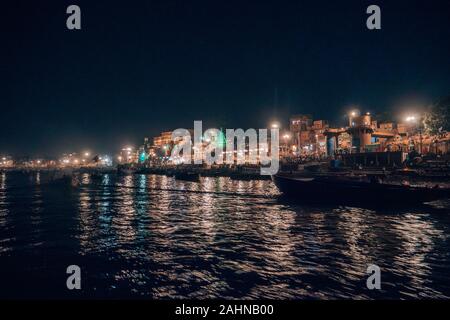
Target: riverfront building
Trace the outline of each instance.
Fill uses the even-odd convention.
[[[292,138],[290,155],[297,156],[307,154],[314,154],[318,156],[324,155],[326,151],[325,145],[326,139],[324,133],[329,127],[328,121],[324,120],[313,120],[312,115],[295,115],[290,118],[290,134]]]

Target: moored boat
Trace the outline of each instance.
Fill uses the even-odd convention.
[[[374,204],[397,205],[428,202],[440,199],[450,198],[450,188],[437,186],[431,187],[412,186],[403,184],[392,184],[384,183],[377,177],[354,178],[348,177],[324,176],[313,176],[299,177],[284,175],[276,175],[271,177],[275,184],[284,195],[297,200],[311,202],[354,203],[369,203]]]
[[[72,185],[73,181],[73,170],[69,169],[65,168],[67,169],[55,170],[49,172],[49,175],[47,183],[53,185],[68,185],[66,186]]]
[[[135,173],[136,171],[136,169],[130,166],[125,165],[121,165],[117,167],[117,172],[118,174],[127,175],[131,175]]]
[[[229,176],[231,180],[241,180],[245,181],[258,180],[266,180],[270,179],[270,176],[266,175],[262,175],[258,173],[248,173],[234,172],[229,175]]]
[[[178,180],[182,180],[187,181],[196,182],[200,181],[200,176],[198,173],[192,172],[175,172],[174,177]]]
[[[90,174],[90,178],[94,180],[102,180],[104,175],[105,174],[103,174],[99,172],[94,172]]]

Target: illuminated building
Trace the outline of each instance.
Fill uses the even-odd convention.
[[[125,146],[127,147],[122,148],[119,155],[118,155],[117,159],[119,164],[126,164],[137,163],[138,161],[138,157],[139,157],[138,153],[134,148],[130,146]]]
[[[153,138],[153,145],[158,148],[162,148],[166,145],[170,145],[172,142],[172,131],[165,131],[167,132],[163,132],[158,136]]]
[[[326,139],[324,133],[329,126],[328,121],[324,120],[313,120],[312,115],[295,115],[290,118],[290,132],[292,136],[291,143],[289,148],[294,155],[307,155],[314,154],[318,156],[325,154],[326,147],[325,149]]]
[[[0,167],[3,168],[9,168],[14,166],[14,162],[12,158],[9,156],[0,156]]]
[[[448,153],[449,145],[447,133],[433,136],[421,133],[423,131],[410,123],[380,122],[371,119],[371,114],[357,115],[353,111],[349,116],[349,126],[345,128],[327,128],[324,133],[327,138],[327,155],[332,156],[337,152],[345,151],[355,153],[397,151],[404,152],[408,152],[414,149],[424,154],[431,153],[439,153],[443,154]]]

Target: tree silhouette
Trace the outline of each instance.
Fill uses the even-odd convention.
[[[424,116],[423,121],[424,129],[426,133],[432,134],[436,134],[445,131],[450,131],[450,95],[440,99],[435,103],[430,106]]]

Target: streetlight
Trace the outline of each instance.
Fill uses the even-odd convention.
[[[286,155],[287,156],[289,152],[288,141],[290,138],[291,137],[289,133],[286,133],[282,136],[284,140],[284,152]]]
[[[360,113],[361,112],[357,109],[354,109],[350,111],[349,114],[350,117],[355,117],[359,115]]]
[[[276,129],[278,129],[280,127],[278,123],[277,122],[273,122],[271,125],[271,128]]]
[[[422,135],[422,129],[420,123],[421,123],[420,119],[421,118],[414,115],[410,115],[405,118],[406,122],[411,123],[417,124],[416,126],[419,132],[419,153],[422,154],[422,140],[423,142]]]
[[[352,127],[354,126],[354,123],[353,118],[354,118],[359,115],[359,110],[355,110],[357,109],[350,111],[348,115],[349,119],[349,126]]]

